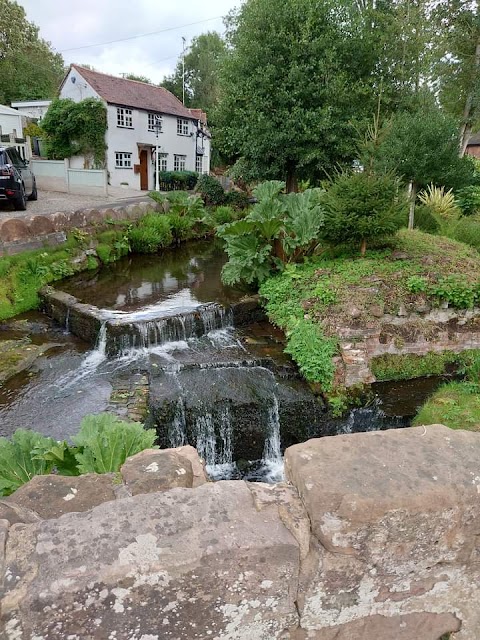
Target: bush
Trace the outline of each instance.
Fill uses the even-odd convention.
[[[194,189],[198,176],[197,172],[187,171],[166,171],[164,172],[159,172],[159,187],[161,191],[188,190]]]
[[[325,222],[322,232],[322,236],[327,242],[335,244],[361,244],[361,254],[365,253],[367,241],[381,237],[393,235],[406,221],[407,202],[404,195],[400,190],[397,178],[390,174],[378,174],[366,172],[339,173],[330,185],[322,201],[325,211]]]
[[[184,241],[192,237],[192,230],[195,223],[195,220],[189,217],[181,216],[177,214],[171,213],[166,216],[170,226],[174,241],[177,243]]]
[[[452,190],[445,191],[445,187],[437,187],[432,184],[428,186],[426,190],[421,192],[418,196],[419,201],[430,210],[433,214],[445,219],[454,219],[458,218],[461,212],[455,201],[455,200]]]
[[[136,253],[155,253],[161,248],[168,246],[173,243],[173,235],[170,226],[170,221],[167,216],[161,214],[149,213],[138,220],[137,225],[128,231],[128,238],[132,251]]]
[[[454,239],[474,247],[480,251],[480,219],[476,217],[461,218],[456,225],[451,230],[448,235]]]
[[[97,245],[96,252],[98,257],[103,264],[107,264],[111,261],[112,249],[111,245],[101,243]]]
[[[437,217],[431,208],[425,205],[421,205],[415,208],[415,213],[414,226],[424,232],[433,234],[437,234],[440,230],[441,226],[439,221]]]
[[[457,191],[456,196],[456,203],[461,210],[464,216],[469,216],[473,215],[476,213],[480,213],[480,186],[472,185]]]
[[[226,193],[219,181],[215,178],[207,174],[203,174],[198,179],[195,189],[201,196],[206,206],[218,206],[226,203]]]
[[[234,221],[236,217],[234,210],[229,206],[219,206],[212,212],[211,217],[213,221],[214,226],[218,226],[220,225],[227,224]]]
[[[248,195],[244,192],[233,190],[225,194],[225,204],[229,205],[235,209],[242,210],[246,208],[250,205],[250,201]]]

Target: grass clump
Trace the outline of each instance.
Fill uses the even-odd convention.
[[[443,375],[446,371],[448,365],[454,364],[459,362],[459,355],[447,351],[438,353],[431,352],[424,355],[406,354],[397,355],[395,354],[384,354],[373,358],[370,362],[370,367],[373,374],[378,381],[399,380],[404,380],[428,376]]]
[[[431,397],[421,409],[413,421],[413,426],[433,424],[443,424],[453,429],[464,429],[476,431],[480,431],[480,395],[478,390],[473,390],[471,386],[461,382],[452,382],[443,386],[435,393]]]
[[[129,230],[128,237],[132,251],[136,253],[154,253],[162,248],[170,245],[174,241],[169,218],[163,214],[150,213],[142,217],[135,226]]]

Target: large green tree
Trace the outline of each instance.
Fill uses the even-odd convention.
[[[464,154],[469,139],[473,131],[480,129],[480,14],[477,2],[466,0],[439,0],[433,15],[441,36],[438,44],[436,69],[440,100],[443,107],[460,120],[459,146],[460,155]]]
[[[62,56],[52,50],[50,44],[40,37],[38,27],[27,20],[24,9],[12,0],[0,0],[0,103],[8,104],[12,101],[16,100],[53,98],[56,93],[64,72],[64,65]]]
[[[200,108],[210,114],[218,99],[218,80],[219,72],[226,50],[225,42],[217,32],[208,32],[193,39],[188,51],[185,56],[185,103],[187,107]],[[160,85],[174,93],[181,101],[183,90],[182,86],[183,62],[180,58],[172,75],[166,77]]]
[[[297,178],[322,178],[337,166],[350,164],[355,156],[355,129],[363,126],[375,111],[381,81],[376,75],[379,29],[372,26],[365,9],[350,1],[318,0],[248,0],[231,22],[228,39],[229,51],[222,70],[220,106],[215,114],[217,140],[223,152],[232,160],[241,159],[247,177],[285,179],[288,191],[295,189]]]

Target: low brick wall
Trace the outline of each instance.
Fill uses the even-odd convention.
[[[480,308],[469,310],[437,309],[421,315],[417,313],[402,317],[384,316],[373,329],[358,329],[340,328],[339,333],[340,337],[341,357],[337,363],[337,382],[348,387],[359,383],[368,384],[376,381],[370,369],[370,362],[374,357],[389,354],[397,355],[412,354],[421,356],[431,352],[440,352],[449,351],[457,353],[470,349],[480,349]]]
[[[149,211],[157,209],[158,205],[152,201],[112,208],[108,207],[96,209],[89,209],[67,212],[59,212],[45,215],[19,218],[10,218],[0,221],[0,256],[13,254],[29,250],[37,249],[47,246],[60,245],[66,241],[67,233],[75,228],[84,229],[106,225],[108,220],[136,220]]]

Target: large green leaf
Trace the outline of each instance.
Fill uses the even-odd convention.
[[[272,180],[263,182],[257,185],[253,191],[253,195],[256,197],[259,202],[266,200],[271,200],[277,197],[285,188],[285,182],[280,181],[276,180]]]
[[[156,430],[146,430],[141,423],[128,423],[120,420],[116,415],[106,413],[96,415],[86,416],[82,421],[79,432],[72,440],[78,446],[78,451],[75,455],[80,473],[105,473],[118,471],[127,458],[145,449],[154,448],[153,444],[156,438]]]
[[[52,439],[30,430],[19,429],[15,432],[10,440],[4,437],[0,438],[0,495],[9,495],[36,475],[48,474],[53,467],[53,462],[41,458],[34,455],[33,451],[46,450],[53,446],[57,443]]]

